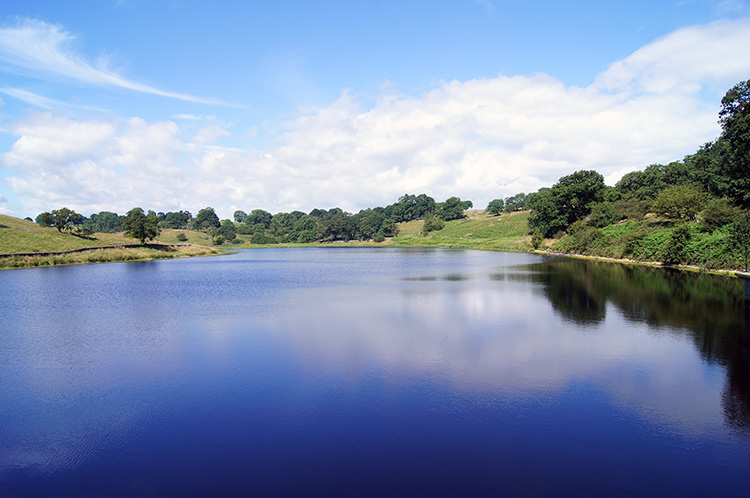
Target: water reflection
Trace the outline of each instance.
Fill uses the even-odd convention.
[[[542,284],[545,295],[562,317],[580,324],[601,323],[606,317],[606,304],[611,303],[628,322],[649,324],[655,333],[669,333],[687,336],[706,361],[726,365],[728,373],[722,399],[726,423],[750,434],[750,331],[750,321],[743,318],[744,298],[744,286],[738,279],[664,269],[568,259],[551,259],[540,263],[519,266],[511,278]]]

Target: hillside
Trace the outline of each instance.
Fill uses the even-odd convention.
[[[523,211],[497,216],[491,216],[483,210],[468,211],[466,218],[447,222],[442,230],[429,233],[425,236],[421,234],[423,221],[419,220],[399,224],[399,235],[390,241],[389,245],[421,247],[420,246],[460,248],[488,250],[526,251],[531,249],[528,234],[528,211]]]
[[[61,233],[54,228],[40,226],[33,222],[0,214],[0,254],[34,253],[39,252],[59,252],[116,245],[130,245],[138,242],[122,233],[109,234],[105,233],[95,233],[90,236],[80,236],[65,232]],[[174,248],[164,248],[157,245],[150,245],[146,247],[115,249],[105,249],[64,255],[23,257],[0,257],[0,269],[36,266],[48,266],[97,262],[146,260],[218,253],[213,249],[199,245]],[[172,244],[176,242],[176,230],[165,230],[162,235],[155,240],[155,244]],[[196,232],[189,232],[188,242],[195,244],[206,244],[207,235]]]

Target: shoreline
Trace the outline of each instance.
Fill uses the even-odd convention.
[[[697,266],[691,265],[665,265],[661,262],[657,261],[644,261],[622,258],[622,259],[599,256],[593,256],[560,252],[548,250],[533,249],[531,253],[550,256],[556,256],[590,260],[611,263],[644,266],[656,268],[671,269],[696,273],[701,273],[738,278],[742,275],[750,276],[750,274],[740,270],[716,269],[703,269]]]

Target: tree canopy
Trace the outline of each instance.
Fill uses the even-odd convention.
[[[158,225],[159,222],[156,214],[151,211],[146,215],[141,207],[137,207],[130,210],[122,220],[122,224],[126,229],[127,234],[139,240],[141,244],[145,244],[145,240],[151,240],[158,236],[160,232]]]
[[[719,114],[719,122],[722,127],[722,139],[726,141],[728,150],[728,155],[726,163],[726,172],[729,179],[729,194],[737,204],[745,208],[750,208],[750,79],[739,83],[729,90],[721,101],[722,108]]]

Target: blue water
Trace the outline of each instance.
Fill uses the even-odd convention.
[[[742,310],[742,287],[730,279],[516,254],[473,251],[320,248],[241,251],[222,257],[9,271],[0,273],[0,496],[745,496],[750,488],[750,355]]]

